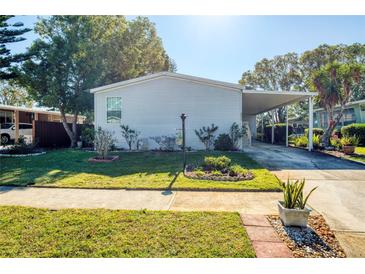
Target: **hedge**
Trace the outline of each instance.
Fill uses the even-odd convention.
[[[359,139],[359,144],[361,145],[365,145],[365,124],[361,124],[360,123],[356,124],[352,124],[347,126],[343,126],[341,129],[341,134],[348,137],[357,136]]]
[[[277,123],[279,124],[275,124],[274,133],[274,143],[285,144],[286,142],[286,124],[284,123]],[[271,141],[272,125],[267,125],[264,130],[264,141],[270,143],[271,143]],[[290,124],[288,127],[288,135],[291,135],[293,132],[293,128]]]
[[[322,136],[324,134],[324,130],[321,128],[313,128],[313,135]],[[309,128],[305,129],[305,134],[308,138],[308,135],[309,129],[307,129]]]

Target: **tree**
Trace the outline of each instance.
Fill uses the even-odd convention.
[[[122,136],[124,137],[128,145],[130,151],[131,150],[133,145],[137,145],[139,134],[140,136],[140,132],[137,131],[131,128],[127,125],[121,125]]]
[[[14,16],[0,15],[0,80],[12,79],[16,77],[17,75],[13,69],[14,63],[18,63],[23,61],[28,58],[26,54],[11,54],[11,52],[6,46],[6,44],[19,42],[25,40],[25,38],[20,36],[23,34],[32,30],[28,28],[23,28],[23,23],[18,22],[10,25],[7,21]]]
[[[352,96],[354,90],[359,84],[360,86],[361,79],[365,72],[365,65],[352,63],[348,64],[342,64],[337,62],[333,62],[313,72],[312,77],[312,88],[319,93],[318,97],[320,106],[326,110],[328,114],[328,125],[322,137],[322,142],[328,147],[331,135],[336,126],[342,118],[345,106],[349,101]],[[336,105],[340,105],[339,113],[335,116],[334,113],[334,109]]]
[[[41,37],[33,43],[29,51],[31,58],[23,64],[21,82],[29,91],[30,95],[42,105],[59,109],[64,127],[71,141],[71,148],[76,145],[77,137],[76,122],[79,114],[89,112],[92,108],[92,97],[88,90],[94,87],[128,79],[149,73],[169,69],[169,58],[163,49],[161,41],[156,34],[154,27],[147,19],[138,17],[135,21],[128,22],[124,16],[53,16],[47,19],[40,20],[37,24],[35,30]],[[72,113],[74,117],[71,128],[67,123],[65,113]]]
[[[31,107],[33,104],[33,102],[29,96],[27,90],[17,84],[12,80],[7,81],[3,80],[4,81],[0,81],[0,104],[18,106],[24,106]]]
[[[212,149],[214,142],[214,133],[218,130],[218,126],[215,126],[214,124],[210,124],[212,125],[207,127],[204,126],[198,130],[195,130],[195,133],[199,139],[204,145],[206,149],[207,150],[208,150]]]
[[[272,59],[267,59],[265,58],[255,64],[255,67],[253,71],[247,71],[243,73],[241,78],[240,83],[248,88],[255,89],[259,89],[275,91],[284,91],[297,90],[302,82],[302,75],[300,70],[298,54],[294,53],[289,53],[281,56],[276,56]],[[279,123],[285,121],[285,110],[283,107],[267,114],[273,119],[275,123]]]

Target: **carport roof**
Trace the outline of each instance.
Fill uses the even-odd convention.
[[[291,104],[295,102],[301,101],[306,99],[318,95],[314,92],[290,91],[270,91],[248,90],[242,90],[243,96],[243,114],[250,115],[254,115],[269,111],[283,106]]]

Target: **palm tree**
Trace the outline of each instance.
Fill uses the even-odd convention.
[[[320,106],[326,110],[328,114],[328,125],[321,140],[324,145],[328,146],[332,132],[341,119],[346,105],[351,98],[354,89],[358,88],[363,77],[364,79],[365,65],[352,63],[353,64],[342,64],[337,62],[333,62],[314,72],[311,80],[312,88],[319,93],[318,99]],[[341,106],[336,118],[334,114],[335,105]]]

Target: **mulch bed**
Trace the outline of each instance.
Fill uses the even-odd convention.
[[[249,172],[243,175],[231,176],[227,174],[221,175],[214,175],[210,173],[206,173],[205,175],[201,176],[199,176],[194,172],[185,171],[184,174],[187,178],[200,180],[204,180],[223,181],[234,181],[232,182],[247,180],[251,180],[255,177],[254,176],[251,172]]]
[[[89,157],[88,162],[97,163],[107,163],[112,162],[119,159],[119,156],[108,156],[104,158],[97,156],[95,157],[90,158]]]
[[[299,258],[345,258],[346,256],[343,250],[336,239],[334,234],[330,229],[323,217],[321,215],[309,216],[307,228],[295,227],[284,227],[279,217],[280,216],[272,215],[267,218],[280,237],[287,245],[292,252],[294,257]]]

